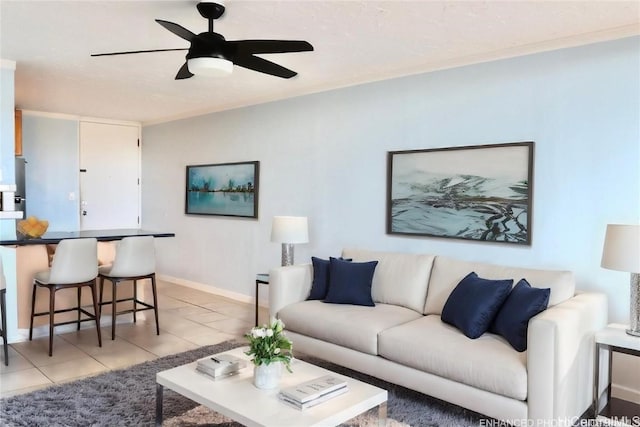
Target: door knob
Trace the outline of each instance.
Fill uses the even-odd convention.
[[[87,211],[85,210],[83,210],[82,213],[83,216],[86,216],[87,215]]]

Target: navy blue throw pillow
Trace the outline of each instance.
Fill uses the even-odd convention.
[[[527,347],[527,339],[528,323],[531,318],[543,311],[547,308],[550,296],[550,288],[533,288],[525,279],[521,279],[512,290],[505,302],[499,311],[491,326],[490,332],[498,334],[502,336],[511,344],[513,348],[519,352],[525,351]]]
[[[513,279],[503,280],[491,280],[478,277],[476,273],[472,272],[462,279],[450,295],[443,309],[441,320],[458,328],[468,337],[473,339],[477,338],[486,332],[498,311],[508,296],[513,283]]]
[[[312,257],[313,273],[313,278],[312,285],[308,300],[323,300],[326,296],[328,288],[329,278],[329,260],[319,259],[321,258]]]
[[[330,258],[329,277],[329,288],[324,302],[329,303],[361,305],[364,306],[375,306],[371,294],[372,280],[378,261],[364,262],[362,263],[350,262],[334,258]]]
[[[312,256],[313,274],[313,278],[311,290],[307,300],[324,300],[327,294],[329,283],[329,269],[330,261]],[[351,261],[351,259],[339,258],[346,261]]]

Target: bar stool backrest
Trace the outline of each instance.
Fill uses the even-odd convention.
[[[57,246],[53,259],[49,279],[49,283],[58,284],[66,284],[87,282],[95,278],[98,273],[97,250],[97,240],[94,238],[83,238],[81,239],[67,239],[61,240]]]
[[[156,265],[155,262],[155,248],[153,236],[135,236],[133,237],[125,237],[117,245],[115,258],[112,267],[109,272],[109,276],[116,277],[132,277],[149,275],[155,272]]]

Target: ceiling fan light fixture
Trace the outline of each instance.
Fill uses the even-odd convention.
[[[233,62],[223,58],[211,57],[200,57],[198,58],[192,58],[187,60],[187,67],[191,73],[197,76],[220,77],[227,76],[231,74],[233,70]]]

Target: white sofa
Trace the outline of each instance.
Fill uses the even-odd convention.
[[[377,252],[348,249],[341,255],[356,262],[378,260],[371,291],[375,307],[323,303],[317,300],[307,301],[313,278],[312,264],[282,267],[271,270],[269,293],[270,316],[282,319],[294,344],[294,349],[461,406],[493,418],[521,425],[524,420],[534,420],[535,425],[571,425],[570,419],[582,415],[592,403],[594,370],[594,332],[604,327],[607,319],[607,302],[604,294],[575,293],[575,281],[572,272],[516,268],[463,261],[441,256]],[[441,321],[440,314],[449,295],[463,277],[473,271],[483,278],[494,279],[514,278],[514,284],[523,277],[534,287],[551,289],[548,309],[529,321],[526,352],[518,352],[501,336],[487,333],[472,341],[456,328]]]

